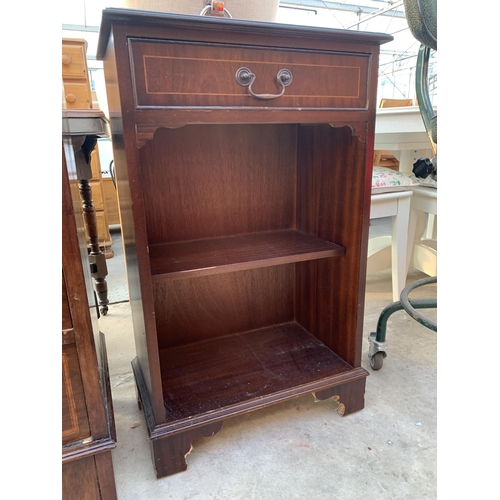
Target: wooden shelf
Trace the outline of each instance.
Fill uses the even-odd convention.
[[[352,375],[353,368],[298,324],[291,322],[242,333],[235,334],[160,351],[162,382],[167,425],[184,420],[190,421],[208,414],[213,419],[245,412],[255,406],[263,407],[263,399],[268,398],[270,402],[312,392],[314,388],[311,384],[320,381],[323,387],[329,378],[334,382],[341,379],[343,374],[347,376]]]
[[[269,232],[243,235],[150,246],[149,251],[152,273],[156,278],[169,279],[189,278],[208,275],[304,261],[344,255],[345,248],[325,240],[310,235],[297,230],[284,230]]]

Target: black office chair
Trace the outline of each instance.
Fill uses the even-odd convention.
[[[424,125],[428,135],[434,155],[433,159],[425,158],[420,158],[414,163],[413,172],[416,176],[424,178],[430,175],[435,179],[437,178],[437,116],[434,112],[430,97],[428,83],[428,66],[431,50],[437,50],[437,0],[404,0],[405,13],[409,28],[414,37],[421,43],[417,57],[416,76],[416,91],[418,103]],[[403,289],[400,296],[400,300],[391,304],[384,309],[379,317],[376,332],[371,332],[369,338],[369,353],[370,365],[373,370],[378,370],[382,368],[386,353],[387,343],[385,339],[388,319],[394,313],[403,309],[414,319],[431,330],[437,332],[437,324],[421,314],[417,309],[426,309],[437,308],[437,298],[409,299],[409,294],[415,289],[427,285],[437,283],[437,277],[429,277],[414,282]]]

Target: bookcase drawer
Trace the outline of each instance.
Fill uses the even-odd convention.
[[[200,44],[187,42],[149,41],[134,39],[130,45],[134,79],[134,91],[137,107],[235,107],[288,108],[367,109],[367,98],[369,56],[336,52],[312,51],[251,47],[234,45]]]

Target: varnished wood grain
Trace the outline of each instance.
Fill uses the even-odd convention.
[[[66,287],[64,276],[64,271],[62,271],[62,330],[71,329],[73,325],[70,311],[69,306],[69,302]]]
[[[98,329],[96,312],[93,308],[93,294],[87,250],[83,234],[83,217],[81,211],[81,203],[76,180],[75,161],[66,160],[66,154],[72,151],[72,146],[63,151],[62,178],[62,239],[63,243],[62,262],[67,292],[69,298],[71,315],[74,326],[74,336],[77,344],[82,383],[84,388],[85,400],[91,431],[95,439],[107,436],[108,428],[100,387],[99,367],[95,349],[95,337]],[[70,185],[70,175],[72,180]]]
[[[295,228],[296,130],[296,125],[218,125],[214,126],[188,126],[173,130],[162,128],[157,131],[152,142],[141,149],[141,184],[144,194],[144,202],[149,244],[174,242]]]
[[[367,98],[367,74],[369,55],[348,55],[332,52],[277,50],[269,47],[261,48],[214,44],[204,45],[189,43],[178,43],[131,41],[131,47],[134,69],[134,88],[138,107],[164,106],[177,107],[241,106],[262,107],[366,108]],[[260,100],[250,95],[247,87],[241,86],[234,76],[241,67],[247,67],[256,77],[251,89],[257,94],[279,94],[282,88],[277,82],[278,71],[288,69],[292,75],[292,81],[281,97],[268,100]]]
[[[313,260],[342,255],[346,252],[343,247],[296,230],[289,230],[234,236],[230,237],[170,244],[150,246],[150,253],[152,273],[159,279],[182,279],[270,266],[308,260]]]
[[[243,402],[256,399],[308,383],[341,374],[350,371],[351,367],[296,323],[288,323],[257,330],[161,351],[162,374],[167,421],[181,420],[206,412],[211,412]]]
[[[151,396],[151,406],[157,424],[164,420],[164,414],[156,332],[156,325],[154,315],[153,295],[148,253],[148,246],[143,197],[141,186],[142,172],[140,171],[138,153],[135,142],[129,139],[135,136],[135,125],[133,117],[126,113],[122,114],[122,109],[131,109],[133,96],[123,86],[128,80],[128,67],[120,61],[127,60],[127,46],[122,43],[115,44],[113,33],[107,43],[107,53],[103,63],[106,77],[106,89],[109,112],[111,120],[113,156],[121,222],[121,232],[123,241],[130,303],[134,332],[135,348],[139,362],[143,370],[144,382]]]
[[[365,398],[365,394],[366,378],[362,378],[349,383],[315,392],[315,397],[319,400],[325,400],[335,396],[338,396],[339,401],[344,407],[343,411],[341,415],[346,416],[350,414],[361,410],[364,408]]]
[[[76,346],[72,345],[63,345],[62,360],[62,444],[64,444],[82,439],[90,436],[90,430],[85,401],[85,396],[83,388],[82,379]]]
[[[153,138],[154,134],[159,127],[174,128],[183,127],[190,123],[203,124],[215,124],[226,123],[230,117],[236,123],[257,124],[266,123],[297,124],[310,124],[327,123],[337,127],[349,126],[353,135],[357,136],[362,142],[366,142],[367,136],[366,122],[372,115],[368,110],[348,110],[344,109],[336,110],[334,114],[329,109],[299,108],[276,109],[260,108],[245,108],[241,107],[230,109],[213,107],[209,110],[198,108],[181,108],[174,111],[164,108],[149,109],[145,108],[138,109],[133,113],[136,131],[135,137],[136,145],[139,149]]]
[[[116,445],[107,358],[103,335],[99,333],[87,250],[85,242],[80,198],[77,186],[77,177],[71,141],[65,139],[62,157],[62,245],[63,308],[62,357],[62,490],[64,500],[116,500],[116,490],[114,481],[111,451]],[[64,329],[65,325],[73,328]]]
[[[198,428],[312,391],[327,398],[332,387],[349,400],[350,412],[363,408],[365,370],[361,368],[363,286],[369,214],[369,191],[379,45],[392,38],[386,35],[235,21],[213,23],[201,18],[110,9],[104,13],[97,57],[104,57],[113,131],[119,197],[126,238],[126,248],[137,351],[134,373],[143,373],[138,384],[145,410],[158,477],[183,468],[182,460],[171,467],[171,455],[182,456]],[[307,251],[308,261],[286,261],[301,252],[270,248],[226,246],[242,238],[260,238],[263,233],[299,232],[344,247],[345,254],[316,259],[318,253]],[[233,81],[234,65],[243,63],[256,73],[255,92],[272,93],[277,66],[290,65],[294,80],[282,100],[254,101]],[[207,267],[222,267],[229,261],[228,272],[204,275]],[[195,269],[198,274],[182,279],[164,276]],[[248,261],[259,265],[242,270]],[[323,361],[318,373],[312,372]]]
[[[290,321],[294,319],[294,265],[290,264],[189,279],[155,282],[154,287],[158,345],[160,349],[217,337]]]
[[[62,463],[62,500],[117,500],[117,496],[113,468],[111,451],[104,451],[95,455],[86,456],[81,459]]]
[[[62,498],[65,500],[101,500],[101,496],[99,490],[99,486],[95,464],[94,457],[91,456],[78,461],[63,464],[62,469]]]
[[[109,8],[103,11],[101,27],[96,56],[99,60],[105,56],[112,28],[118,26],[126,26],[129,35],[140,37],[146,31],[153,38],[161,40],[166,38],[173,39],[186,40],[186,30],[190,31],[189,39],[207,43],[214,42],[223,42],[230,43],[236,40],[240,43],[248,43],[259,46],[274,47],[313,48],[317,50],[329,50],[333,46],[338,50],[349,50],[353,52],[370,52],[372,48],[392,40],[392,36],[388,34],[359,31],[274,23],[267,23],[236,19],[222,19],[167,13],[143,11],[131,11],[127,9]]]
[[[369,206],[364,205],[363,190],[365,178],[365,145],[352,135],[348,127],[336,128],[325,126],[301,127],[299,141],[297,221],[297,228],[346,247],[345,255],[334,261],[328,259],[315,262],[308,262],[297,265],[297,320],[301,324],[351,365],[360,366],[360,351],[356,350],[358,329],[363,327],[358,322],[358,308],[364,304],[359,302],[359,287],[361,242],[364,218],[369,217]]]
[[[196,439],[204,437],[209,437],[219,432],[222,427],[223,422],[219,421],[202,427],[198,427],[187,432],[178,433],[161,440],[154,440],[152,443],[154,457],[157,458],[154,463],[157,477],[160,478],[184,471],[188,468],[187,457],[192,448],[192,442]]]
[[[95,456],[95,461],[98,475],[101,500],[117,500],[117,496],[113,465],[111,452],[104,452],[106,453],[101,453]]]

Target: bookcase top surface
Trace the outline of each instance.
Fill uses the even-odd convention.
[[[232,31],[252,33],[258,35],[272,34],[273,36],[294,37],[305,37],[335,40],[343,40],[347,42],[366,43],[374,45],[387,43],[394,39],[391,35],[383,33],[364,32],[339,29],[283,24],[279,23],[199,16],[119,8],[107,8],[102,11],[102,16],[96,58],[101,61],[104,57],[112,25],[116,23],[132,25],[191,28],[224,32]]]

